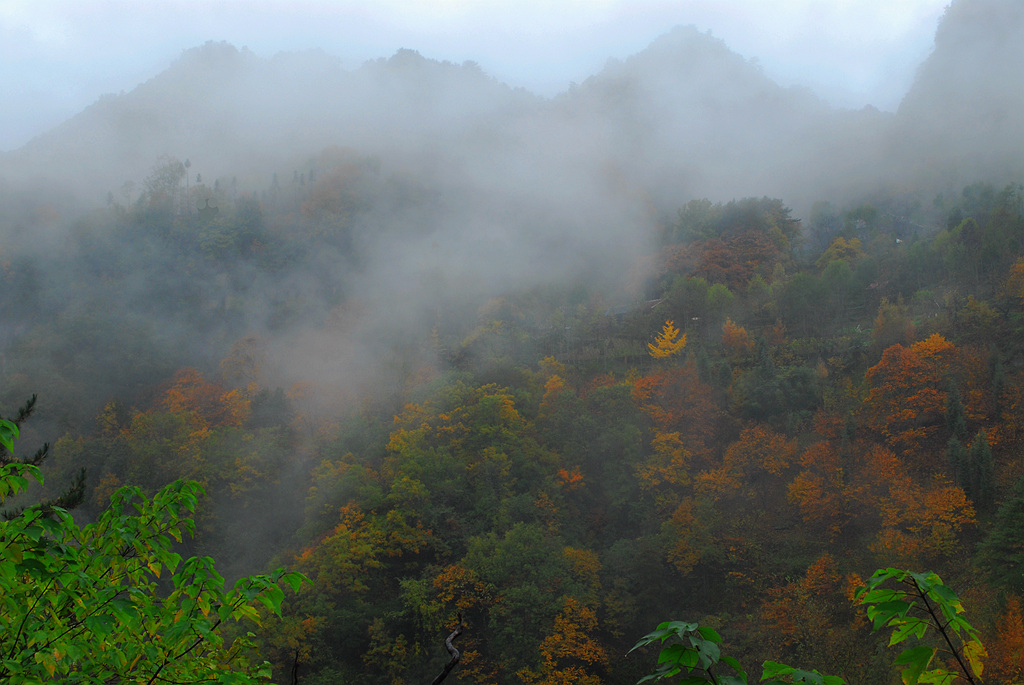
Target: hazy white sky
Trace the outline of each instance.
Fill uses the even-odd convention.
[[[431,59],[478,62],[484,71],[504,81],[550,96],[598,71],[609,57],[623,58],[638,51],[676,25],[693,24],[724,40],[735,52],[758,59],[767,73],[781,83],[808,85],[825,99],[842,106],[894,109],[913,76],[914,69],[930,50],[935,27],[949,0],[0,0],[0,150],[13,149],[76,113],[105,93],[128,90],[167,67],[183,50],[211,40],[224,40],[268,58],[279,51],[321,48],[354,68],[365,60],[391,56],[398,48],[412,48]]]

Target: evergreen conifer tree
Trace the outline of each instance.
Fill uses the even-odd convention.
[[[994,497],[993,468],[991,449],[985,431],[980,431],[971,443],[967,455],[967,472],[965,476],[965,490],[974,503],[975,507],[980,510],[987,510],[992,504]]]
[[[967,442],[968,436],[968,429],[965,416],[964,408],[958,387],[955,381],[950,381],[949,388],[945,404],[945,424],[951,435],[951,438],[956,438],[961,445]]]
[[[1002,587],[1019,592],[1024,590],[1024,477],[1014,487],[1013,491],[996,512],[994,524],[988,536],[979,547],[978,560],[992,582]]]
[[[968,459],[967,451],[962,442],[954,434],[949,440],[947,444],[946,453],[953,475],[954,483],[964,488],[968,487],[967,483],[968,479],[967,475]]]

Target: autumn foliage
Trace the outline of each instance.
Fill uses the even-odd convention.
[[[939,334],[908,346],[895,345],[885,350],[879,363],[867,370],[864,377],[871,386],[864,403],[863,415],[866,426],[880,434],[887,444],[899,452],[922,457],[926,448],[937,448],[945,407],[947,389],[959,357],[957,348]]]
[[[656,335],[655,342],[648,344],[650,355],[656,359],[663,359],[676,355],[685,347],[687,338],[686,333],[681,333],[679,329],[675,327],[673,321],[666,321],[660,333]]]

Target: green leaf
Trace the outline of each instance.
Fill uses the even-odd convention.
[[[718,676],[718,682],[722,685],[747,685],[748,682],[746,674],[741,672],[740,674],[732,676]]]
[[[901,599],[907,596],[905,592],[884,588],[886,589],[875,589],[864,593],[856,599],[862,604],[873,604]]]
[[[681,644],[673,644],[662,649],[659,654],[658,663],[677,663],[682,659],[683,655],[689,649]]]
[[[905,666],[901,674],[904,685],[915,685],[919,682],[921,677],[937,650],[926,645],[922,645],[902,651],[895,661],[895,664],[899,666]]]
[[[84,622],[89,630],[96,635],[102,637],[109,635],[112,632],[115,625],[115,621],[113,617],[109,615],[94,615],[86,618]]]
[[[767,660],[762,663],[762,673],[761,680],[787,674],[793,671],[792,667],[773,661]]]
[[[296,572],[286,573],[281,578],[288,583],[294,592],[298,592],[303,582],[311,582],[310,579],[301,573]]]
[[[682,666],[691,669],[696,667],[700,658],[699,653],[694,649],[688,648],[684,648],[684,651],[678,663]]]
[[[743,670],[738,660],[728,655],[720,655],[720,661],[730,666],[738,675],[742,676],[745,683],[746,679],[746,674]]]
[[[940,582],[931,586],[929,594],[936,600],[952,606],[956,608],[958,613],[964,611],[959,598],[953,590]]]
[[[901,625],[893,631],[889,641],[889,646],[897,644],[903,641],[910,635],[915,635],[918,639],[922,638],[930,625],[928,621],[918,617],[910,617]]]
[[[8,420],[0,419],[0,443],[10,451],[13,452],[14,448],[14,440],[18,438],[19,434],[18,426]]]
[[[896,616],[903,618],[914,605],[914,602],[908,602],[900,600],[888,600],[886,601],[877,603],[869,609],[869,613],[880,614],[885,614],[889,616]]]
[[[690,638],[691,643],[697,650],[700,658],[701,666],[706,670],[720,661],[720,648],[715,643],[692,636]]]
[[[845,681],[837,676],[826,676],[821,674],[816,670],[810,672],[775,662],[765,661],[763,665],[762,681],[773,678],[770,682],[762,685],[787,685],[791,683],[808,683],[814,685],[845,685]],[[779,679],[788,676],[787,680]]]
[[[712,628],[705,626],[700,626],[697,630],[700,634],[704,638],[718,644],[722,642],[721,636]]]
[[[267,589],[266,593],[257,597],[258,600],[266,606],[269,610],[280,616],[280,610],[284,595],[283,591],[276,587],[272,587]]]
[[[32,572],[34,575],[41,576],[47,573],[47,566],[43,563],[33,558],[25,558],[21,563],[21,569]]]

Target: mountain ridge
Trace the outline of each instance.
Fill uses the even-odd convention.
[[[775,194],[797,204],[840,192],[851,197],[903,177],[936,187],[1024,172],[1016,157],[1024,148],[1024,130],[1008,114],[1023,98],[976,77],[993,55],[1022,56],[1024,16],[1007,0],[958,0],[948,8],[936,34],[936,44],[896,113],[834,108],[805,88],[783,87],[720,40],[691,26],[674,28],[624,60],[613,60],[580,84],[550,99],[500,82],[469,61],[461,65],[433,60],[407,48],[348,70],[324,51],[291,52],[264,58],[221,41],[186,50],[168,68],[122,95],[105,95],[78,114],[15,151],[0,155],[0,178],[21,179],[47,177],[77,188],[82,194],[98,198],[128,179],[141,179],[161,154],[191,159],[211,177],[240,173],[250,189],[265,187],[273,170],[285,169],[331,145],[350,146],[406,169],[464,168],[467,174],[502,174],[515,167],[528,176],[531,165],[562,170],[571,157],[586,169],[614,166],[665,210],[682,197]],[[937,117],[935,102],[951,101],[967,84],[990,99],[961,98],[970,102]],[[958,71],[945,67],[959,55],[974,56]],[[962,131],[972,121],[991,122],[987,129]],[[989,44],[996,25],[998,45]]]

